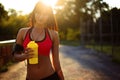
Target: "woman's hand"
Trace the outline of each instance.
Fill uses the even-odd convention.
[[[14,56],[15,61],[24,61],[22,60],[33,58],[34,54],[33,55],[33,50],[29,48],[26,48],[24,52],[20,53],[15,53]]]
[[[33,50],[30,48],[26,48],[23,54],[22,55],[26,58],[24,59],[28,59],[33,58],[34,54],[33,55]]]

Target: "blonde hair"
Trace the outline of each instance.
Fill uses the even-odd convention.
[[[48,19],[49,20],[47,20],[45,25],[47,26],[45,27],[53,30],[58,31],[58,27],[56,22],[55,15],[54,16],[53,11],[51,7],[44,4],[40,1],[38,2],[37,3],[34,8],[31,14],[30,15],[29,23],[28,23],[30,27],[34,27],[35,19],[35,14],[38,10],[41,14],[42,10],[45,10],[46,8],[47,11],[48,16],[49,14]],[[40,13],[39,15],[41,15]]]

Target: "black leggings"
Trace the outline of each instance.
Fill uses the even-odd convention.
[[[58,75],[55,71],[55,73],[45,78],[39,80],[60,80]],[[30,79],[25,79],[28,80]]]

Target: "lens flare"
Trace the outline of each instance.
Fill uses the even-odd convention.
[[[53,7],[51,8],[54,8],[56,3],[57,3],[58,0],[39,0],[41,1],[45,4],[51,6]]]

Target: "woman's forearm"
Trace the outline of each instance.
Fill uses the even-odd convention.
[[[57,71],[58,77],[59,75],[60,80],[64,80],[64,78],[62,70],[60,69],[61,70]]]
[[[55,72],[56,71],[60,79],[60,80],[64,80],[64,76],[60,65],[60,62],[57,62],[56,66],[54,63]]]
[[[26,59],[24,54],[16,54],[18,53],[14,54],[14,60],[20,62],[18,61],[22,61]]]

